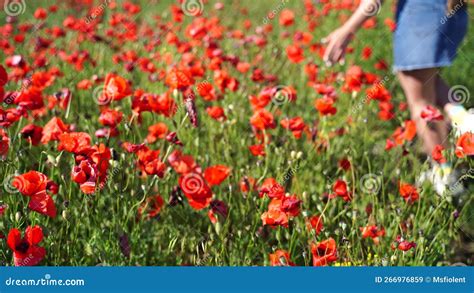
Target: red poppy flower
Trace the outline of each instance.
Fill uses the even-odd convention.
[[[0,87],[6,86],[5,85],[8,81],[8,74],[5,69],[1,64],[0,67]]]
[[[15,228],[10,230],[8,235],[7,242],[8,245],[13,252],[14,262],[15,266],[32,266],[36,265],[43,260],[46,254],[46,250],[38,245],[42,241],[43,237],[43,233],[41,227],[37,226],[29,226],[26,228],[24,237],[21,236],[21,232]]]
[[[363,48],[362,53],[362,58],[363,60],[367,60],[372,56],[372,52],[373,52],[371,47],[366,46],[366,47]]]
[[[317,236],[320,233],[323,228],[323,220],[321,216],[316,215],[308,218],[306,222],[306,225],[309,231],[314,230]]]
[[[277,182],[274,178],[269,178],[265,179],[261,186],[259,190],[259,194],[261,198],[262,197],[267,194],[269,198],[281,198],[285,195],[285,191],[284,187]]]
[[[332,115],[336,114],[337,110],[334,106],[333,108],[334,100],[334,99],[330,97],[326,96],[325,97],[318,99],[315,102],[315,107],[319,112],[320,114],[324,116],[328,115]]]
[[[385,236],[385,229],[382,227],[380,228],[375,225],[370,225],[368,226],[359,228],[361,229],[362,235],[363,238],[367,238],[370,237],[376,245],[379,244],[379,237],[381,237]]]
[[[266,110],[264,109],[260,109],[256,111],[255,111],[253,116],[251,117],[250,121],[251,125],[257,129],[261,130],[268,129],[272,129],[276,127],[276,125],[272,114]]]
[[[295,17],[294,12],[288,9],[283,9],[280,13],[279,21],[280,25],[285,26],[290,26],[294,23],[294,19]]]
[[[303,131],[306,127],[306,126],[303,119],[302,118],[298,116],[291,119],[284,119],[280,121],[280,123],[282,127],[291,131],[296,139],[300,139],[303,132]]]
[[[208,216],[211,221],[213,224],[217,223],[217,219],[218,220],[216,216],[220,216],[225,219],[227,217],[228,213],[228,208],[224,201],[216,200],[212,200],[210,204],[210,208],[208,212]]]
[[[271,266],[295,266],[295,264],[290,260],[290,256],[288,252],[284,250],[276,250],[273,254],[269,254],[270,262]]]
[[[374,68],[378,70],[382,70],[384,71],[388,69],[388,65],[386,61],[384,60],[379,60],[374,66]]]
[[[153,143],[157,141],[159,139],[165,139],[168,133],[168,128],[166,124],[161,122],[157,122],[159,123],[152,125],[148,127],[148,134],[146,139],[148,144],[149,143]]]
[[[366,90],[366,94],[369,99],[376,100],[382,102],[387,102],[391,100],[391,95],[389,91],[387,90],[383,84],[377,83],[379,84],[374,85]]]
[[[200,210],[207,207],[210,203],[212,198],[212,192],[210,188],[207,184],[203,176],[199,173],[188,173],[180,176],[178,182],[181,189],[188,200],[190,205],[196,210]]]
[[[345,83],[343,89],[348,92],[352,92],[354,91],[358,92],[360,91],[363,84],[364,79],[365,75],[364,72],[360,66],[354,66],[356,65],[349,67],[346,73],[345,79]]]
[[[201,168],[197,164],[192,156],[188,155],[183,155],[180,150],[174,150],[168,157],[168,162],[175,171],[177,173],[181,175],[182,175],[195,172],[199,173],[201,172]]]
[[[55,95],[48,96],[48,109],[52,109],[58,105],[59,105],[60,109],[65,110],[67,109],[72,96],[72,92],[67,88],[64,88],[59,91],[54,94]]]
[[[239,72],[244,73],[248,72],[249,68],[250,70],[251,65],[247,62],[240,62],[238,63],[236,68]]]
[[[100,145],[95,145],[91,147],[87,155],[90,160],[96,165],[99,172],[99,179],[101,182],[105,180],[107,175],[107,171],[109,166],[109,161],[111,158],[111,153],[110,149],[103,144],[98,144]],[[76,160],[78,159],[77,157]]]
[[[200,96],[202,96],[204,100],[209,101],[213,101],[218,99],[219,98],[214,87],[211,83],[207,82],[200,82],[196,87],[197,90]]]
[[[314,243],[311,244],[311,250],[313,257],[313,266],[325,266],[332,262],[337,261],[337,254],[336,241],[332,238],[323,241],[316,244]]]
[[[442,152],[444,151],[444,147],[441,145],[436,145],[433,150],[431,155],[432,155],[433,160],[434,160],[440,164],[446,163],[447,161]]]
[[[53,117],[43,128],[41,142],[42,144],[46,144],[51,141],[54,141],[59,140],[60,135],[66,132],[68,132],[68,127],[61,119],[57,117]]]
[[[227,167],[222,165],[217,165],[206,168],[204,172],[204,177],[208,183],[211,187],[214,185],[219,185],[229,176],[230,172],[230,168]]]
[[[45,19],[47,17],[47,13],[46,9],[39,7],[39,9],[38,7],[34,13],[34,17],[38,19]]]
[[[10,140],[5,130],[4,130],[0,128],[0,157],[2,156],[6,156],[8,153]]]
[[[416,135],[416,131],[417,131],[415,122],[411,120],[406,120],[403,126],[397,128],[392,136],[392,137],[397,145],[402,145],[407,141],[412,141],[413,139]]]
[[[319,94],[323,95],[324,96],[332,97],[332,98],[336,96],[335,88],[332,86],[320,83],[315,83],[317,84],[312,84],[313,89]]]
[[[415,242],[410,242],[406,240],[404,240],[399,234],[396,239],[392,245],[391,244],[392,249],[398,249],[403,251],[407,251],[413,248],[417,248],[415,247],[417,246]]]
[[[400,182],[399,187],[399,191],[402,197],[404,198],[406,202],[411,203],[412,203],[419,199],[419,195],[418,191],[416,187],[407,183]]]
[[[123,113],[119,111],[111,109],[105,108],[107,109],[102,110],[100,115],[99,117],[99,121],[102,125],[111,127],[115,128],[121,122],[123,115]]]
[[[176,112],[178,108],[177,107],[175,100],[171,97],[169,92],[167,92],[161,95],[146,95],[146,102],[152,110],[152,111],[163,115],[167,117],[172,117]]]
[[[384,24],[389,28],[391,32],[394,32],[396,29],[396,25],[395,21],[391,18],[387,18],[384,20]]]
[[[390,120],[394,118],[393,109],[394,107],[392,103],[383,101],[384,102],[379,102],[379,106],[378,104],[380,110],[378,114],[378,116],[381,120],[386,121]]]
[[[47,187],[49,180],[46,175],[36,171],[31,171],[24,174],[15,177],[12,183],[13,186],[17,189],[24,195],[30,197],[30,200],[28,206],[31,210],[35,211],[53,218],[56,216],[56,207],[52,198],[47,192]]]
[[[64,150],[71,153],[78,154],[84,153],[90,149],[91,139],[88,133],[82,132],[73,132],[69,133],[64,133],[59,136],[59,140],[58,149],[60,151]]]
[[[151,219],[157,217],[164,205],[164,201],[162,197],[160,195],[156,195],[154,196],[148,197],[140,206],[138,209],[138,215],[140,216],[144,214],[146,215],[147,219]]]
[[[428,105],[427,107],[422,110],[421,115],[420,113],[421,118],[427,121],[440,121],[444,119],[443,115],[441,113],[438,109]]]
[[[249,100],[254,110],[262,109],[263,108],[267,106],[271,101],[275,94],[275,88],[273,87],[268,87],[264,89],[256,96],[252,95],[250,95]]]
[[[129,142],[123,142],[122,145],[122,147],[126,152],[131,153],[136,153],[141,149],[146,148],[145,144],[133,144]]]
[[[44,103],[41,89],[38,89],[40,88],[34,86],[30,86],[29,88],[23,90],[16,96],[14,100],[14,104],[18,105],[28,110],[36,110],[40,109],[44,107]]]
[[[288,217],[287,213],[283,212],[281,209],[281,201],[282,200],[274,198],[270,203],[268,207],[268,211],[263,213],[261,216],[261,219],[263,223],[263,225],[267,225],[273,228],[278,227],[276,226],[288,227]]]
[[[280,210],[284,212],[289,216],[295,217],[299,215],[300,211],[300,208],[302,201],[298,199],[296,195],[291,195],[289,196],[284,196],[281,201]]]
[[[291,45],[286,48],[286,52],[289,59],[292,63],[299,63],[304,60],[303,51],[303,49],[297,45]]]
[[[183,91],[194,84],[194,80],[192,77],[191,73],[187,70],[182,69],[172,68],[168,73],[166,77],[166,84],[172,89],[177,89],[181,91]]]
[[[334,194],[331,195],[330,198],[334,198],[338,196],[343,198],[345,202],[350,201],[351,201],[352,197],[352,195],[350,191],[348,191],[346,182],[342,180],[336,180],[336,181],[333,186],[333,190]]]
[[[273,94],[272,98],[274,99],[276,104],[281,104],[287,102],[295,102],[297,98],[297,92],[295,88],[291,86],[286,86],[282,87],[277,87],[273,88]]]
[[[458,158],[463,158],[467,156],[473,156],[474,154],[474,133],[465,133],[459,137],[456,143],[456,146],[455,153]]]
[[[253,145],[249,146],[249,149],[253,156],[264,156],[266,155],[265,150],[265,146],[262,144],[256,144],[258,145]]]
[[[387,139],[386,141],[385,150],[389,150],[395,147],[396,145],[394,141],[390,139]]]
[[[120,100],[132,94],[131,88],[127,80],[122,77],[118,75],[113,73],[108,73],[105,79],[103,93],[103,97],[100,99],[104,99],[103,104],[107,104],[111,101]]]
[[[160,151],[158,150],[152,150],[145,146],[139,150],[138,150],[136,154],[138,159],[137,163],[140,170],[144,172],[148,175],[156,175],[162,179],[164,175],[166,170],[166,164],[161,161],[159,157]]]
[[[0,207],[0,216],[3,216],[8,206],[5,204],[1,204]]]
[[[96,183],[98,179],[98,173],[97,166],[89,160],[85,159],[80,161],[78,165],[74,166],[71,172],[71,176],[73,181],[79,184],[82,192],[86,194],[93,194],[96,190]]]
[[[349,160],[346,158],[342,158],[340,161],[339,159],[338,166],[341,168],[346,171],[347,171],[351,168],[351,164]]]
[[[20,132],[24,138],[25,138],[33,145],[37,145],[39,144],[42,137],[42,134],[43,128],[39,126],[37,126],[33,124],[29,124],[24,127]]]
[[[257,189],[256,182],[255,178],[244,176],[241,180],[239,184],[241,192],[246,193],[250,191],[253,191]]]
[[[226,120],[226,116],[225,115],[224,110],[222,107],[214,106],[212,107],[208,107],[206,110],[209,116],[215,120],[220,121],[224,121]]]

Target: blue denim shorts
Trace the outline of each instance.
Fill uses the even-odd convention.
[[[421,69],[450,66],[457,55],[457,51],[459,46],[467,32],[468,21],[468,17],[466,4],[456,6],[452,11],[448,11],[447,4],[447,0],[399,0],[398,3],[396,19],[397,27],[394,36],[394,71],[407,71]]]

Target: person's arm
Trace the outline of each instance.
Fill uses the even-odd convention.
[[[382,0],[362,0],[362,2],[347,22],[342,26],[334,31],[328,36],[324,40],[328,45],[325,52],[324,61],[330,64],[340,61],[345,55],[346,48],[353,36],[365,21],[377,13],[381,6]]]

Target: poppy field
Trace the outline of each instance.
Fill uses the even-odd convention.
[[[350,45],[344,62],[330,66],[323,61],[325,43],[321,40],[351,15],[359,1],[337,0],[273,0],[253,1],[177,0],[121,1],[117,0],[35,1],[3,1],[0,19],[0,167],[0,265],[5,266],[345,266],[428,266],[473,265],[474,240],[474,185],[474,134],[449,134],[445,146],[438,146],[430,157],[439,162],[450,161],[462,174],[457,183],[467,190],[460,195],[449,189],[439,196],[430,183],[417,180],[429,167],[402,91],[391,68],[394,2],[390,1],[367,12],[373,14]],[[442,74],[451,85],[452,98],[467,108],[473,107],[474,44],[472,26],[453,66]],[[430,108],[423,112],[423,120],[437,120],[441,112]]]

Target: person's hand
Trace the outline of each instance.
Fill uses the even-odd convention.
[[[327,43],[328,44],[323,58],[325,62],[331,65],[342,60],[346,52],[346,49],[349,43],[352,39],[354,34],[352,29],[342,26],[323,39],[323,43]]]

